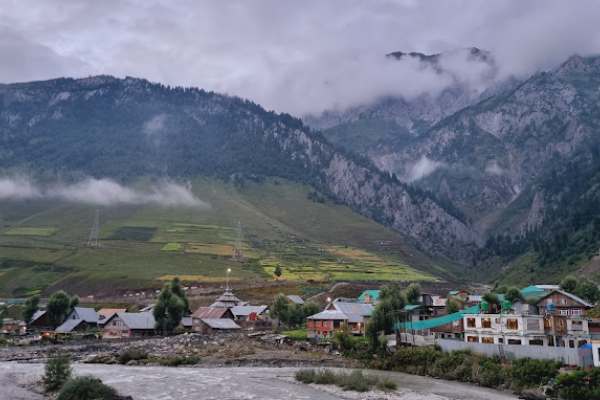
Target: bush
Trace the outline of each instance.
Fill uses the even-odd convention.
[[[549,381],[557,376],[561,364],[559,362],[548,360],[540,360],[526,358],[522,359],[517,359],[512,362],[511,373],[513,386],[518,389],[523,388],[529,388],[542,386],[547,384]]]
[[[500,363],[500,359],[490,358],[486,358],[481,361],[479,370],[478,371],[477,381],[478,381],[480,385],[493,388],[499,387],[505,383],[505,374],[504,369]]]
[[[44,387],[47,392],[51,392],[59,390],[71,376],[70,358],[66,355],[59,355],[48,359],[48,360],[45,366],[45,373],[43,380]]]
[[[118,360],[120,364],[126,364],[130,361],[134,360],[135,361],[144,360],[148,358],[148,354],[144,350],[137,348],[128,348],[119,354]]]
[[[330,370],[324,369],[320,370],[301,370],[296,372],[295,376],[296,380],[306,384],[314,383],[317,384],[334,384],[346,390],[350,391],[365,392],[371,390],[374,386],[381,390],[388,391],[395,390],[398,386],[388,379],[380,379],[374,376],[364,375],[362,371],[356,370],[348,374],[342,373],[337,374]]]
[[[157,359],[158,363],[163,366],[176,367],[182,365],[194,365],[200,363],[200,358],[196,356],[172,356],[170,357],[162,357]]]
[[[64,386],[60,392],[56,400],[115,400],[119,398],[117,392],[112,388],[104,384],[101,380],[91,376],[84,376],[71,379]]]
[[[556,380],[554,390],[559,398],[566,400],[595,400],[600,399],[600,368],[595,368],[590,371],[577,371],[569,373],[560,374]]]
[[[315,382],[316,372],[315,370],[300,370],[296,372],[295,377],[296,380],[306,384],[314,383]]]

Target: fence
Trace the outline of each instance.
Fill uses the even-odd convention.
[[[592,350],[588,348],[581,348],[577,349],[557,347],[539,346],[507,345],[503,345],[476,343],[469,343],[456,340],[438,339],[434,342],[444,351],[470,350],[472,352],[489,356],[502,355],[510,359],[521,358],[527,358],[553,360],[559,361],[566,365],[570,365],[583,367],[587,367],[593,365],[592,356]]]

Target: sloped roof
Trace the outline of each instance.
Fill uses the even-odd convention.
[[[422,308],[422,305],[418,304],[408,304],[404,306],[403,310],[408,311],[413,311],[417,309]]]
[[[115,314],[123,312],[125,312],[128,310],[125,308],[101,308],[101,309],[97,311],[98,316],[100,317],[107,318]]]
[[[210,307],[218,307],[229,308],[233,307],[242,303],[242,301],[234,295],[231,289],[226,289],[224,293],[216,299],[216,301]]]
[[[570,298],[575,301],[585,306],[590,308],[594,306],[581,298],[575,295],[565,291],[559,289],[557,290],[552,290],[548,292],[544,295],[538,299],[538,302],[542,300],[555,293],[559,293],[565,296]]]
[[[308,317],[307,318],[307,319],[314,320],[348,320],[348,316],[342,312],[337,310],[325,310],[321,312]]]
[[[97,323],[98,321],[98,314],[93,308],[81,307],[75,307],[73,311],[77,314],[78,318],[84,320],[85,322],[92,323]]]
[[[369,290],[365,290],[359,295],[358,299],[360,302],[364,302],[367,295],[371,298],[376,301],[379,300],[380,294],[380,290],[374,289],[367,289]]]
[[[344,302],[338,301],[331,303],[331,306],[337,310],[345,314],[348,318],[349,322],[362,322],[365,317],[370,317],[374,309],[372,304],[352,302]]]
[[[264,305],[260,305],[262,306],[236,306],[231,308],[232,313],[236,316],[247,316],[251,314],[251,313],[255,313],[258,315],[260,315],[265,312],[268,308],[268,306]]]
[[[213,319],[218,318],[224,318],[224,316],[227,312],[229,308],[218,307],[214,307],[200,307],[193,313],[192,317],[197,318],[209,318]]]
[[[85,322],[83,319],[74,319],[70,318],[72,319],[67,319],[64,323],[57,327],[55,330],[56,333],[69,333],[73,331],[76,327]]]
[[[33,315],[31,321],[32,322],[33,322],[40,318],[46,314],[46,311],[44,310],[37,310]]]
[[[287,295],[287,298],[292,302],[295,304],[304,304],[304,300],[298,295]]]
[[[239,325],[238,325],[232,320],[228,318],[202,318],[201,321],[213,329],[222,330],[237,329],[241,329]]]
[[[156,322],[152,312],[146,312],[132,313],[125,312],[121,313],[116,314],[125,324],[129,329],[136,330],[151,330],[155,329]]]

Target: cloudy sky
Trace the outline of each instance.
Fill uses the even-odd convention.
[[[395,64],[382,55],[397,50],[433,53],[474,46],[493,51],[502,75],[525,74],[541,68],[550,68],[574,53],[585,54],[600,53],[599,1],[505,0],[492,1],[343,0],[258,0],[254,1],[142,0],[3,0],[0,6],[0,82],[26,81],[64,76],[78,77],[97,74],[128,75],[176,85],[195,86],[250,98],[271,109],[301,114],[365,103],[383,95],[415,95],[425,91],[434,91],[448,84],[448,77],[440,77],[411,63]],[[480,71],[470,67],[459,59],[449,65],[465,80],[478,84]]]

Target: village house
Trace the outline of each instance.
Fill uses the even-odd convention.
[[[87,330],[97,329],[98,325],[98,315],[93,308],[81,307],[75,307],[67,316],[64,322],[55,329],[55,333],[60,334],[66,334],[74,332],[89,331]]]
[[[367,289],[369,290],[365,290],[359,295],[358,300],[359,302],[369,304],[375,305],[379,300],[380,294],[380,290],[374,289]]]
[[[28,325],[29,329],[37,331],[45,331],[52,330],[53,326],[50,322],[48,314],[45,310],[39,310],[34,313]]]
[[[307,320],[307,334],[309,338],[322,338],[332,336],[336,331],[347,330],[354,335],[364,335],[365,331],[365,327],[374,309],[373,305],[368,303],[354,302],[347,301],[346,299],[337,299],[327,305],[324,311],[308,317]]]
[[[155,328],[156,322],[152,312],[144,312],[134,313],[122,312],[113,315],[107,319],[103,326],[102,337],[106,339],[128,338],[132,337],[149,336],[154,335],[156,330]]]
[[[265,305],[257,306],[245,305],[241,306],[235,306],[230,309],[234,316],[234,320],[239,321],[255,321],[266,318],[269,307]]]
[[[232,332],[237,331],[242,328],[231,319],[227,318],[203,318],[198,320],[197,324],[194,327],[195,331],[199,332],[203,334],[210,334]]]
[[[126,312],[128,310],[125,308],[102,308],[97,311],[98,317],[98,323],[99,325],[103,325],[107,319],[111,317],[115,314],[117,314],[122,312]]]
[[[7,335],[25,335],[27,332],[27,324],[21,320],[17,320],[9,318],[5,318],[2,322],[2,326],[0,328],[0,334]]]
[[[301,296],[295,295],[286,295],[287,299],[292,303],[298,305],[302,305],[305,303]]]

